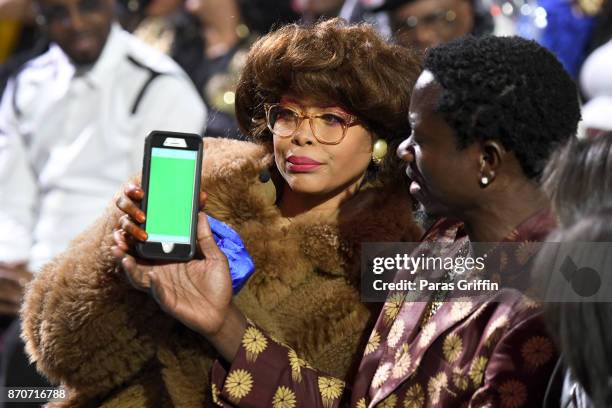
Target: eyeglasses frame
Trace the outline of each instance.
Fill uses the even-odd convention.
[[[283,138],[288,138],[294,136],[303,123],[304,119],[308,119],[309,121],[310,128],[314,137],[319,143],[329,145],[338,145],[344,140],[347,130],[351,127],[363,124],[356,116],[348,114],[349,119],[346,123],[342,124],[343,131],[342,136],[337,142],[329,142],[319,139],[315,132],[312,120],[313,119],[319,118],[327,113],[312,115],[305,114],[289,107],[284,106],[280,103],[265,103],[264,107],[266,118],[266,123],[269,130],[276,135]],[[270,121],[270,111],[276,107],[283,107],[292,111],[298,114],[298,122],[294,131],[289,135],[280,135],[274,131]],[[343,116],[345,115],[335,114],[339,116]]]

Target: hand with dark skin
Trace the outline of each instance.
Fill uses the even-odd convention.
[[[125,213],[114,232],[115,244],[112,248],[113,256],[120,261],[128,279],[134,288],[149,293],[165,312],[208,339],[226,361],[231,362],[236,354],[247,325],[245,317],[232,303],[232,286],[227,259],[218,247],[214,239],[205,212],[198,212],[197,243],[200,254],[195,260],[174,263],[145,261],[134,257],[132,250],[136,242],[146,240],[147,234],[138,224],[144,222],[145,214],[140,210],[139,205],[144,196],[144,192],[139,186],[129,185],[117,202],[117,207]],[[206,198],[205,193],[200,192],[200,207],[203,208]]]
[[[18,315],[23,298],[25,285],[32,279],[32,275],[26,268],[25,263],[6,264],[2,263],[0,266],[0,316],[5,316],[14,317]]]

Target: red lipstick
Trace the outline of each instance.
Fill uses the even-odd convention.
[[[286,162],[287,160],[287,170],[294,172],[309,172],[313,171],[317,168],[323,164],[309,157],[303,156],[292,156],[287,157]]]

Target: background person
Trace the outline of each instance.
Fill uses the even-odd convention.
[[[41,0],[38,5],[47,35],[53,41],[49,51],[30,61],[11,78],[0,104],[0,249],[0,313],[10,320],[18,314],[25,285],[43,264],[65,249],[73,238],[95,219],[127,176],[141,168],[144,139],[152,129],[199,132],[205,124],[205,109],[188,77],[171,59],[153,50],[124,31],[114,21],[114,2],[110,0]]]
[[[250,47],[259,35],[265,34],[275,27],[297,20],[299,16],[291,10],[289,1],[253,0],[154,0],[143,5],[143,17],[133,30],[135,35],[169,55],[185,70],[194,83],[209,110],[205,135],[215,137],[244,138],[239,129],[234,112],[235,90]]]
[[[387,11],[389,15],[390,28],[394,39],[398,44],[423,50],[468,34],[479,35],[491,33],[493,29],[493,22],[488,10],[485,10],[479,0],[387,0],[375,11]]]
[[[545,247],[538,257],[537,269],[552,271],[546,283],[548,299],[545,304],[547,321],[554,338],[562,352],[562,356],[557,365],[558,374],[564,379],[561,394],[551,391],[548,396],[548,406],[559,406],[573,408],[608,407],[612,401],[612,384],[609,380],[612,376],[612,340],[608,328],[612,311],[609,300],[610,280],[609,272],[612,265],[609,249],[609,244],[612,238],[612,227],[610,223],[611,207],[604,208],[578,220],[575,224],[556,230],[548,239],[555,246]],[[593,275],[575,275],[569,282],[565,276],[557,272],[567,256],[578,266],[586,266],[599,273],[600,286],[594,297],[579,299],[575,287],[592,288],[595,281]],[[565,248],[561,254],[555,253],[559,245]]]
[[[586,136],[592,138],[597,137],[606,132],[612,131],[612,118],[609,113],[612,112],[612,81],[608,73],[612,70],[612,39],[593,51],[586,59],[581,69],[579,79],[580,86],[586,101],[582,108],[583,123],[582,124],[586,132]]]
[[[288,1],[254,0],[189,0],[184,3],[190,22],[178,27],[175,40],[171,52],[172,57],[187,71],[203,98],[210,111],[206,135],[216,137],[224,137],[244,139],[235,116],[235,108],[236,88],[250,48],[257,38],[273,29],[297,20],[299,16],[290,10]]]
[[[612,238],[612,227],[609,222],[612,205],[612,134],[606,133],[593,140],[574,140],[558,151],[547,166],[543,179],[544,186],[552,201],[554,211],[559,220],[560,228],[548,237],[547,242],[566,243],[568,251],[560,253],[570,255],[576,265],[592,265],[595,270],[605,275],[599,277],[603,283],[596,298],[576,301],[576,294],[562,274],[536,275],[551,293],[555,300],[568,299],[567,303],[546,301],[545,307],[548,324],[562,352],[556,372],[563,380],[562,391],[551,388],[548,398],[549,406],[558,406],[560,398],[563,407],[591,407],[608,406],[612,401],[612,386],[608,380],[612,375],[612,339],[607,329],[612,311],[603,294],[607,289],[605,284],[610,281],[608,274],[612,261],[602,253],[601,246],[583,244],[593,242],[610,242]],[[559,262],[556,245],[544,248],[537,261],[534,271],[556,271],[555,262]],[[589,284],[588,277],[578,275],[578,281],[572,280],[572,285]],[[573,242],[583,243],[572,247]],[[594,260],[599,264],[593,265]]]

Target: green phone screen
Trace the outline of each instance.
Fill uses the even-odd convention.
[[[146,230],[149,242],[163,242],[185,244],[190,244],[191,228],[197,152],[187,150],[164,148],[152,148],[148,192]]]

